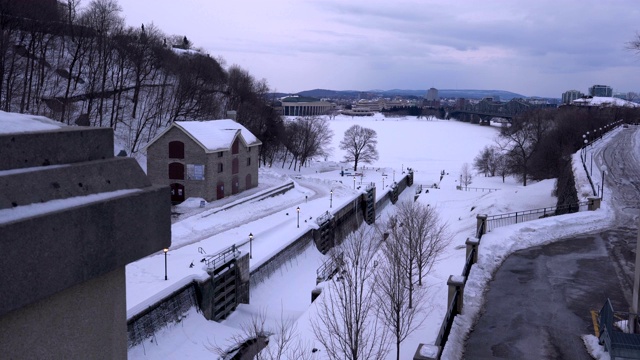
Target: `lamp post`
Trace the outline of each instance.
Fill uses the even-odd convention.
[[[382,180],[382,188],[384,191],[384,179],[385,179],[383,175]]]
[[[165,268],[165,280],[168,280],[167,271],[167,258],[168,248],[164,248],[163,250],[164,252]]]
[[[586,160],[586,147],[588,143],[588,141],[585,137],[584,141],[583,154],[583,164]],[[583,136],[585,136],[584,134]]]
[[[604,195],[604,184],[607,167],[606,165],[604,167],[603,165],[602,175],[602,180],[600,196],[602,202],[603,201]]]
[[[590,136],[590,132],[588,130],[586,133],[588,141],[589,139],[590,141],[590,137],[588,136]]]
[[[330,193],[330,208],[332,208],[332,198],[333,190],[331,190]]]
[[[252,243],[253,235],[251,232],[249,235],[250,251],[250,259],[252,259]]]
[[[356,187],[356,176],[354,176],[353,179],[354,187],[354,191]]]
[[[300,209],[301,208],[297,207],[297,228],[299,228],[299,221]]]
[[[602,138],[603,134],[602,130],[603,130],[601,126],[599,129],[600,133],[600,137]]]

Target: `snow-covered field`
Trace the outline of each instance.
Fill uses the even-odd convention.
[[[248,234],[253,233],[251,268],[255,268],[314,224],[313,219],[328,211],[334,211],[351,202],[361,192],[356,188],[362,183],[375,182],[380,197],[394,177],[398,180],[407,167],[415,169],[415,184],[439,184],[440,188],[421,194],[418,201],[436,207],[442,220],[446,221],[453,241],[426,281],[433,301],[423,326],[402,343],[403,358],[411,357],[419,343],[433,344],[446,309],[447,277],[461,274],[465,255],[464,240],[474,235],[477,213],[494,214],[556,205],[552,193],[554,181],[548,180],[522,187],[513,179],[491,178],[475,175],[471,187],[502,189],[494,192],[456,191],[461,166],[471,162],[484,146],[492,144],[499,129],[452,121],[408,118],[385,119],[378,115],[364,118],[337,117],[329,123],[334,132],[332,157],[295,172],[276,164],[272,168],[260,170],[260,187],[253,193],[294,180],[296,187],[286,194],[221,210],[233,199],[210,203],[199,209],[200,199],[193,199],[180,208],[186,215],[172,226],[173,244],[168,256],[168,280],[164,281],[164,255],[158,253],[127,266],[127,299],[128,317],[133,315],[158,299],[194,279],[204,279],[207,274],[201,263],[202,251],[210,254],[237,243],[242,251],[249,251]],[[264,282],[252,287],[250,304],[241,306],[223,323],[206,321],[194,309],[184,320],[161,331],[153,338],[129,350],[129,357],[154,359],[215,358],[212,349],[214,345],[224,346],[232,334],[241,333],[240,326],[256,313],[267,313],[269,321],[277,321],[281,314],[297,319],[298,332],[309,349],[321,346],[311,335],[309,319],[315,305],[310,303],[311,291],[315,286],[316,270],[325,257],[312,246]],[[564,236],[592,231],[607,224],[613,213],[605,204],[601,210],[550,218],[497,229],[484,237],[480,248],[478,265],[474,266],[465,290],[464,313],[457,317],[444,356],[449,359],[462,358],[463,340],[480,309],[484,290],[493,273],[507,256],[518,249],[553,241]],[[362,178],[340,177],[340,169],[351,164],[340,163],[344,153],[337,147],[345,130],[354,124],[374,129],[378,135],[379,162],[367,166]],[[588,194],[584,188],[587,181],[579,166],[575,166],[580,196]],[[414,189],[409,187],[400,199],[413,200]],[[296,207],[301,207],[298,227]],[[389,205],[382,213],[393,211],[393,205]],[[322,360],[323,351],[313,355]],[[392,350],[387,358],[396,358]],[[443,169],[447,175],[440,181]]]

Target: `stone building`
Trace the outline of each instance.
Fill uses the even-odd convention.
[[[183,121],[175,122],[147,145],[147,174],[153,183],[171,186],[171,202],[183,202],[187,197],[198,197],[210,201],[222,198],[258,186],[259,155],[261,142],[248,130],[242,125],[230,119],[204,121]]]
[[[109,128],[69,127],[42,117],[0,112],[0,199],[0,327],[0,356],[4,359],[127,359],[127,334],[125,265],[168,247],[171,241],[169,188],[153,185],[133,158],[114,157],[113,130]]]

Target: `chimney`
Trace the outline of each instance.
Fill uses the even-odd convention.
[[[227,118],[232,120],[237,121],[237,111],[233,110],[229,110],[228,112],[227,110]]]

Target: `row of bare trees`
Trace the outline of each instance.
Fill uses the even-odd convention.
[[[386,357],[391,345],[395,345],[396,358],[401,360],[401,344],[407,337],[421,326],[429,311],[428,298],[428,288],[424,281],[450,241],[445,224],[441,222],[435,209],[417,202],[399,202],[395,214],[376,230],[364,228],[352,234],[332,253],[335,263],[342,263],[339,274],[326,284],[319,302],[317,315],[311,319],[315,338],[321,343],[331,359],[381,359]]]
[[[395,346],[396,358],[401,359],[401,344],[408,336],[421,327],[430,309],[428,287],[424,282],[450,241],[446,225],[439,218],[435,209],[417,202],[400,202],[397,207],[397,213],[376,228],[365,225],[347,236],[343,242],[330,253],[331,260],[339,266],[333,278],[323,283],[322,292],[310,317],[311,329],[319,346],[303,341],[301,337],[294,335],[298,330],[295,322],[281,314],[281,320],[271,325],[265,325],[265,311],[255,316],[242,327],[241,333],[230,338],[226,346],[212,346],[211,350],[221,355],[229,354],[241,344],[260,339],[269,344],[254,358],[271,360],[290,359],[313,359],[316,352],[323,351],[322,358],[355,360],[364,359],[385,359],[391,348]]]
[[[619,120],[634,121],[640,117],[640,109],[632,107],[600,107],[565,106],[555,109],[538,109],[524,113],[513,119],[510,126],[502,128],[495,145],[484,147],[474,160],[473,166],[476,171],[487,176],[500,176],[504,179],[508,175],[514,175],[526,186],[529,180],[538,180],[556,178],[565,171],[564,167],[567,163],[566,157],[575,152],[584,144],[584,140],[592,141],[599,136],[607,129],[606,125]],[[582,136],[588,132],[590,134],[588,139]]]
[[[121,8],[115,0],[93,0],[81,8],[79,0],[69,0],[63,3],[52,0],[34,0],[27,2],[0,0],[0,27],[3,35],[0,39],[0,109],[5,111],[43,115],[67,124],[113,127],[127,145],[129,152],[135,152],[163,128],[175,120],[199,120],[223,118],[228,110],[237,110],[237,119],[260,138],[267,154],[282,137],[278,132],[280,118],[265,98],[269,90],[265,80],[256,80],[246,71],[234,65],[225,70],[224,62],[194,48],[186,36],[168,35],[153,25],[143,25],[138,28],[125,26]]]

